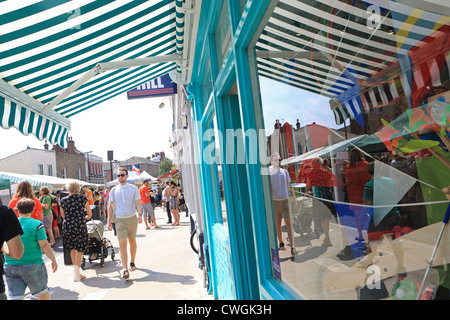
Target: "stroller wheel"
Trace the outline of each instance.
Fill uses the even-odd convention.
[[[113,250],[112,249],[111,256],[112,261],[114,261],[115,257],[115,251]]]
[[[102,257],[100,262],[100,266],[103,267],[104,265],[104,258]]]
[[[84,256],[80,265],[80,268],[83,270],[85,270],[85,261]]]
[[[105,259],[108,257],[108,250],[105,245],[102,249],[102,258]]]

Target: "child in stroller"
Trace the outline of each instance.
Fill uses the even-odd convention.
[[[111,249],[111,258],[113,262],[115,257],[115,252],[110,240],[103,237],[103,233],[104,227],[103,222],[98,220],[91,220],[87,222],[88,238],[89,238],[88,247],[87,251],[84,252],[81,263],[81,267],[84,271],[86,261],[84,255],[88,255],[89,263],[95,260],[100,259],[100,264],[102,268],[105,260],[108,256],[108,250]]]

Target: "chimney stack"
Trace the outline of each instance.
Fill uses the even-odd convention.
[[[68,140],[68,145],[67,152],[71,154],[74,154],[75,152],[75,143],[72,138],[73,137],[69,137]]]
[[[279,129],[280,126],[279,121],[277,118],[274,126],[274,129]]]
[[[49,141],[45,140],[44,148],[45,150],[49,150],[49,147],[48,142]]]

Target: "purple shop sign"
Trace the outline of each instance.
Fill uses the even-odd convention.
[[[273,275],[277,278],[281,280],[281,270],[279,257],[278,250],[271,248],[272,254],[272,265]]]

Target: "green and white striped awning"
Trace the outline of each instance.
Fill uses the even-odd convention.
[[[73,181],[77,182],[81,185],[86,185],[96,187],[100,185],[88,182],[70,178],[64,179],[60,178],[51,176],[40,175],[34,174],[31,175],[15,173],[7,172],[0,172],[0,179],[5,179],[9,180],[12,184],[16,184],[22,181],[28,181],[36,189],[44,186],[49,188],[53,190],[64,190],[66,184]]]
[[[32,186],[36,189],[44,186],[52,189],[54,188],[62,190],[67,182],[63,179],[60,179],[55,177],[51,177],[36,175],[35,176],[31,175],[22,174],[6,172],[0,172],[0,178],[4,179],[8,179],[12,184],[16,184],[22,181],[26,181],[30,182]]]
[[[384,92],[388,91],[389,102],[401,95],[403,86],[398,57],[407,53],[411,47],[425,45],[423,39],[430,36],[436,37],[443,33],[443,27],[450,25],[450,4],[432,5],[430,1],[408,0],[393,0],[379,1],[375,0],[337,1],[315,0],[278,0],[256,44],[259,75],[334,99],[356,85],[361,95],[362,104],[360,108],[364,112],[382,103],[386,104]],[[336,120],[342,121],[340,117],[349,117],[354,115],[345,112],[343,107],[335,112]],[[346,76],[345,71],[350,71],[356,77],[357,82]],[[373,94],[373,88],[382,88],[378,90]]]
[[[189,82],[189,60],[185,34],[192,36],[192,26],[199,22],[195,16],[200,11],[201,1],[189,0],[129,0],[113,1],[109,0],[43,1],[30,0],[26,1],[6,1],[0,3],[0,98],[1,125],[5,128],[15,127],[25,134],[33,133],[40,139],[47,139],[53,144],[57,143],[65,148],[70,124],[68,118],[148,81],[170,72],[178,83]]]

